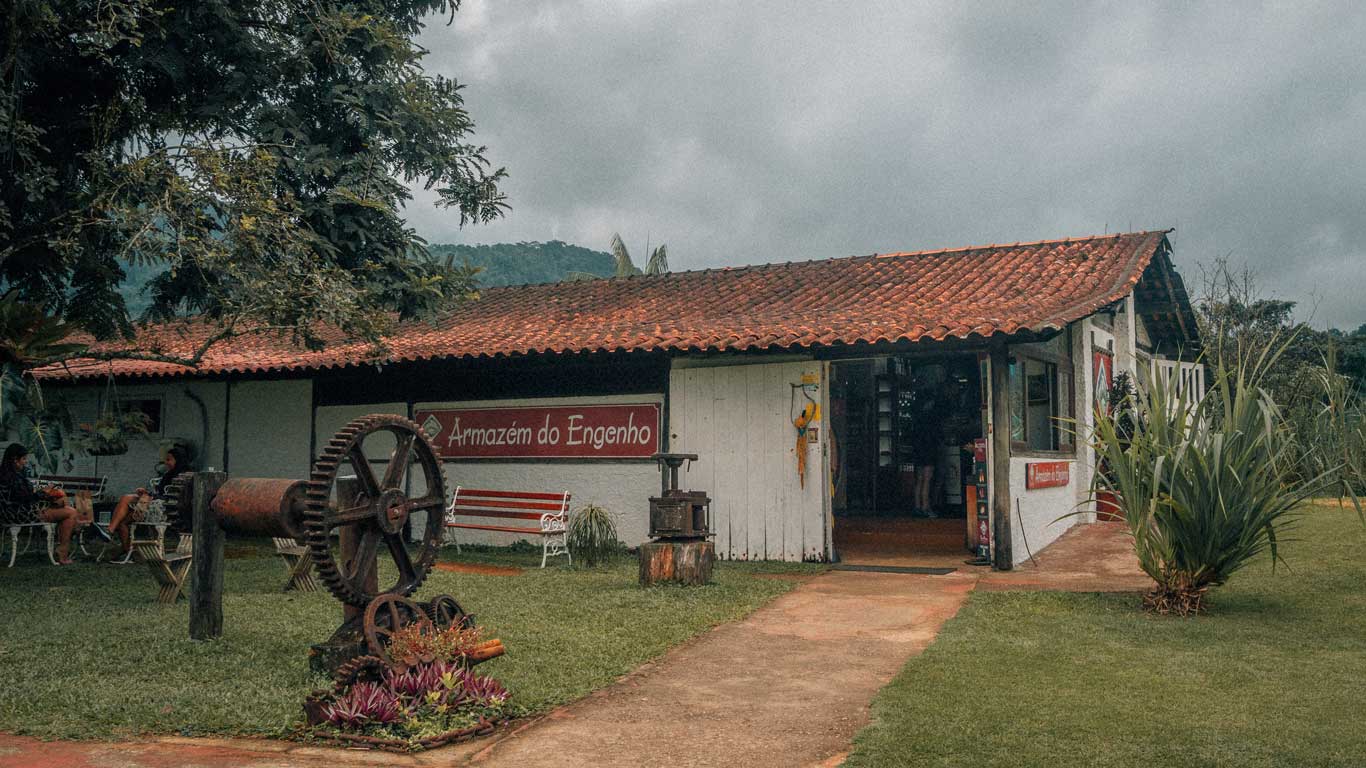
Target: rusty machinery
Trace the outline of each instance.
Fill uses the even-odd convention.
[[[352,420],[322,448],[308,480],[227,477],[222,473],[194,473],[176,484],[169,503],[175,508],[191,508],[194,528],[194,580],[192,584],[190,630],[192,639],[210,639],[222,635],[223,540],[225,532],[291,538],[307,546],[317,572],[330,592],[343,604],[344,622],[327,642],[314,646],[314,667],[328,671],[365,652],[375,653],[394,630],[411,623],[434,622],[440,626],[471,621],[452,597],[442,595],[423,605],[408,599],[426,579],[437,557],[442,535],[445,483],[435,449],[418,425],[401,416],[378,414]],[[426,512],[412,552],[404,539],[405,527],[414,512]],[[387,452],[387,461],[371,458]]]
[[[651,457],[659,464],[661,472],[661,495],[649,499],[650,538],[658,540],[680,541],[687,540],[705,540],[713,535],[710,529],[709,499],[706,492],[678,489],[680,467],[686,462],[690,463],[699,460],[697,454],[659,453]]]

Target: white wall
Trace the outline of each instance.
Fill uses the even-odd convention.
[[[228,473],[237,477],[307,478],[311,468],[310,435],[312,386],[310,380],[284,380],[280,381],[245,381],[232,383],[230,395],[230,416],[228,422]]]
[[[64,460],[57,474],[105,476],[109,478],[108,492],[112,498],[146,484],[156,473],[156,467],[161,458],[158,445],[163,439],[182,438],[193,444],[196,452],[195,465],[200,468],[207,466],[222,468],[225,383],[175,381],[153,384],[119,385],[115,391],[119,400],[153,398],[162,399],[162,431],[145,439],[130,438],[128,452],[118,456],[94,457],[81,454],[70,443],[75,436],[68,436],[68,445],[62,454],[71,453],[70,468]],[[98,384],[51,388],[48,396],[60,398],[68,404],[76,424],[91,422],[98,417],[103,400],[109,397],[109,386],[102,382]],[[208,436],[206,441],[203,432],[204,414],[208,421]],[[196,396],[204,403],[204,412],[188,393]]]
[[[457,485],[471,488],[544,492],[568,492],[572,495],[571,511],[588,504],[601,506],[616,516],[619,538],[631,547],[648,540],[648,497],[660,493],[659,471],[655,462],[636,460],[611,461],[605,460],[584,461],[545,459],[536,461],[448,461],[444,464],[449,496]],[[663,403],[662,395],[635,395],[520,399],[416,403],[413,409],[591,405],[635,403]],[[525,537],[539,545],[539,537],[488,531],[453,530],[460,542],[505,546]],[[414,515],[414,527],[421,526],[419,515]]]
[[[822,375],[823,364],[816,361],[699,367],[686,361],[676,361],[670,376],[670,452],[699,454],[700,459],[679,481],[684,488],[707,491],[712,499],[712,520],[718,557],[737,559],[820,560],[827,556],[825,443],[829,426],[823,418],[818,424],[821,442],[809,446],[805,488],[799,488],[794,428],[789,413],[793,384],[799,384],[804,374]]]
[[[1086,498],[1094,469],[1094,456],[1089,443],[1094,424],[1093,401],[1095,384],[1092,378],[1091,355],[1093,331],[1102,346],[1111,338],[1109,332],[1091,322],[1089,318],[1073,324],[1071,346],[1075,425],[1075,455],[1011,455],[1009,480],[1013,563],[1017,565],[1028,560],[1030,551],[1036,554],[1074,525],[1094,520],[1094,514],[1072,516]],[[1069,482],[1064,486],[1034,489],[1026,488],[1027,465],[1031,463],[1065,461],[1069,464]],[[1012,345],[1011,349],[1026,351],[1033,345]]]
[[[1030,551],[1037,555],[1039,551],[1055,540],[1073,526],[1084,521],[1082,516],[1059,518],[1077,510],[1078,488],[1083,488],[1078,481],[1077,461],[1064,459],[1012,457],[1010,467],[1012,558],[1015,565],[1028,561]],[[1068,460],[1070,481],[1067,485],[1050,488],[1026,489],[1026,464],[1034,462]]]

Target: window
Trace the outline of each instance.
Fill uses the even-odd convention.
[[[141,413],[145,416],[149,434],[158,436],[162,431],[162,400],[158,398],[151,398],[147,399],[120,399],[118,406],[119,410],[124,413]]]
[[[1026,451],[1049,451],[1070,452],[1074,450],[1074,407],[1073,378],[1070,354],[1060,354],[1070,350],[1070,344],[1038,345],[1019,348],[1009,361],[1008,380],[1010,408],[1010,437],[1013,449]]]

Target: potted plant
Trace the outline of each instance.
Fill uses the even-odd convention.
[[[148,417],[144,414],[136,411],[127,413],[105,413],[93,423],[79,424],[76,444],[91,456],[108,456],[125,454],[128,450],[128,437],[133,436],[145,436],[148,431]]]

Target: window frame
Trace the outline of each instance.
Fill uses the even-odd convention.
[[[1066,355],[1032,347],[1011,349],[1008,354],[1007,399],[1012,409],[1009,426],[1009,444],[1011,455],[1026,456],[1075,458],[1077,454],[1076,437],[1074,433],[1077,408],[1076,397],[1076,371],[1074,363],[1072,330],[1070,326],[1063,332]],[[1049,381],[1050,441],[1054,448],[1033,448],[1028,441],[1030,430],[1029,412],[1030,406],[1027,369],[1030,362],[1044,366]],[[1014,427],[1018,416],[1012,411],[1017,401],[1023,410],[1018,415],[1025,440],[1016,440]],[[1062,413],[1064,401],[1070,406],[1070,413]],[[1010,370],[1018,371],[1018,380],[1012,380]],[[1018,394],[1010,391],[1017,387],[1022,388]]]

